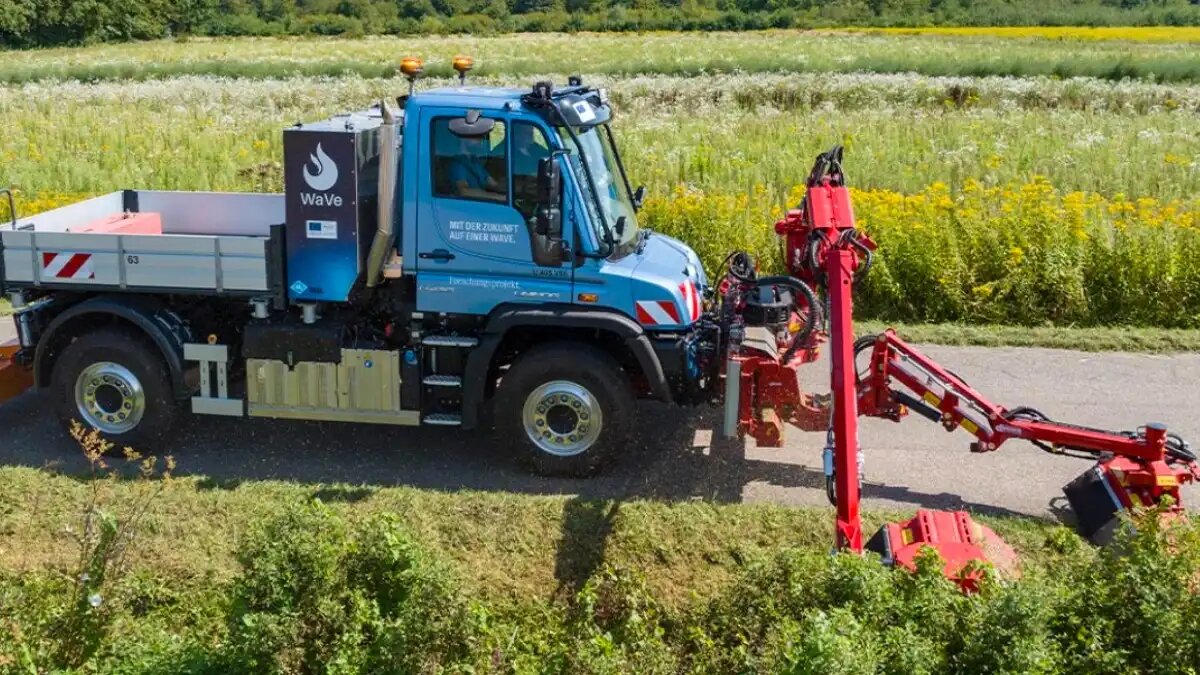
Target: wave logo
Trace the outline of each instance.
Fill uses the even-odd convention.
[[[317,191],[327,191],[335,185],[339,176],[338,168],[331,158],[324,151],[319,142],[314,154],[309,155],[311,164],[315,168],[315,172],[310,171],[310,163],[305,163],[303,174],[305,180],[309,187]]]

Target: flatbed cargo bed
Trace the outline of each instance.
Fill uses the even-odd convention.
[[[139,191],[125,189],[0,225],[0,288],[11,290],[33,287],[62,289],[155,292],[214,295],[283,296],[285,197],[277,194]]]

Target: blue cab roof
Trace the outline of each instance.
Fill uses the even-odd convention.
[[[504,107],[509,102],[519,103],[522,95],[529,93],[527,89],[475,86],[466,86],[462,87],[447,87],[415,92],[410,101],[419,105],[436,106],[440,105],[486,109],[496,109]]]

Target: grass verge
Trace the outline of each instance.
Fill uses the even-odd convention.
[[[10,302],[6,299],[0,299],[0,316],[7,316],[12,314],[12,308]]]
[[[886,568],[874,556],[830,555],[832,510],[699,502],[587,500],[494,492],[446,491],[258,481],[232,484],[155,477],[144,461],[136,478],[85,479],[26,468],[0,468],[0,624],[0,670],[27,672],[350,673],[673,673],[784,672],[802,673],[1147,672],[1162,662],[1193,665],[1200,650],[1197,595],[1186,591],[1200,572],[1200,532],[1179,519],[1164,533],[1157,512],[1137,518],[1116,546],[1098,551],[1061,526],[1024,518],[987,519],[1023,556],[1020,576],[1001,584],[986,570],[977,593],[966,595],[943,577],[941,561],[922,555],[916,573]],[[1178,626],[1179,643],[1161,641],[1163,626]],[[872,512],[864,525],[868,532],[892,514]],[[89,455],[93,471],[106,466],[95,452]],[[1087,634],[1068,627],[1099,626]]]
[[[859,334],[879,332],[891,326],[903,339],[914,342],[950,345],[996,347],[1039,347],[1069,349],[1092,352],[1113,351],[1159,353],[1171,353],[1200,351],[1200,330],[1127,327],[1103,327],[1087,328],[1042,326],[1034,327],[991,325],[931,324],[900,324],[877,321],[858,321],[855,330]]]
[[[651,592],[669,605],[680,606],[719,592],[751,564],[786,546],[828,551],[834,534],[832,509],[702,502],[625,501],[473,491],[453,491],[337,485],[309,485],[271,481],[219,484],[203,477],[172,479],[149,516],[133,562],[134,570],[167,577],[186,586],[227,583],[240,571],[235,555],[240,538],[258,523],[296,509],[316,498],[353,523],[384,513],[396,513],[421,543],[450,563],[470,595],[500,606],[572,595],[604,564],[642,571]],[[69,565],[76,548],[67,528],[76,522],[90,490],[86,482],[74,476],[11,467],[0,469],[0,481],[8,508],[0,511],[0,570],[21,573]],[[1056,525],[1036,519],[1004,518],[989,520],[1005,538],[1036,559],[1042,540]],[[115,511],[135,497],[132,482],[117,482],[108,500]],[[868,532],[898,514],[872,511],[865,516]]]

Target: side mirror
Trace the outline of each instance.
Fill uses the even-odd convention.
[[[457,136],[471,138],[489,136],[495,126],[495,120],[490,118],[483,118],[479,110],[469,110],[464,117],[450,120],[448,127],[451,132]]]
[[[635,211],[640,211],[644,202],[647,191],[646,187],[642,185],[635,190],[632,196],[632,205]]]
[[[535,233],[559,241],[562,237],[562,223],[561,200],[562,181],[558,159],[559,152],[553,152],[551,156],[539,160],[538,166],[536,195],[537,199]]]

